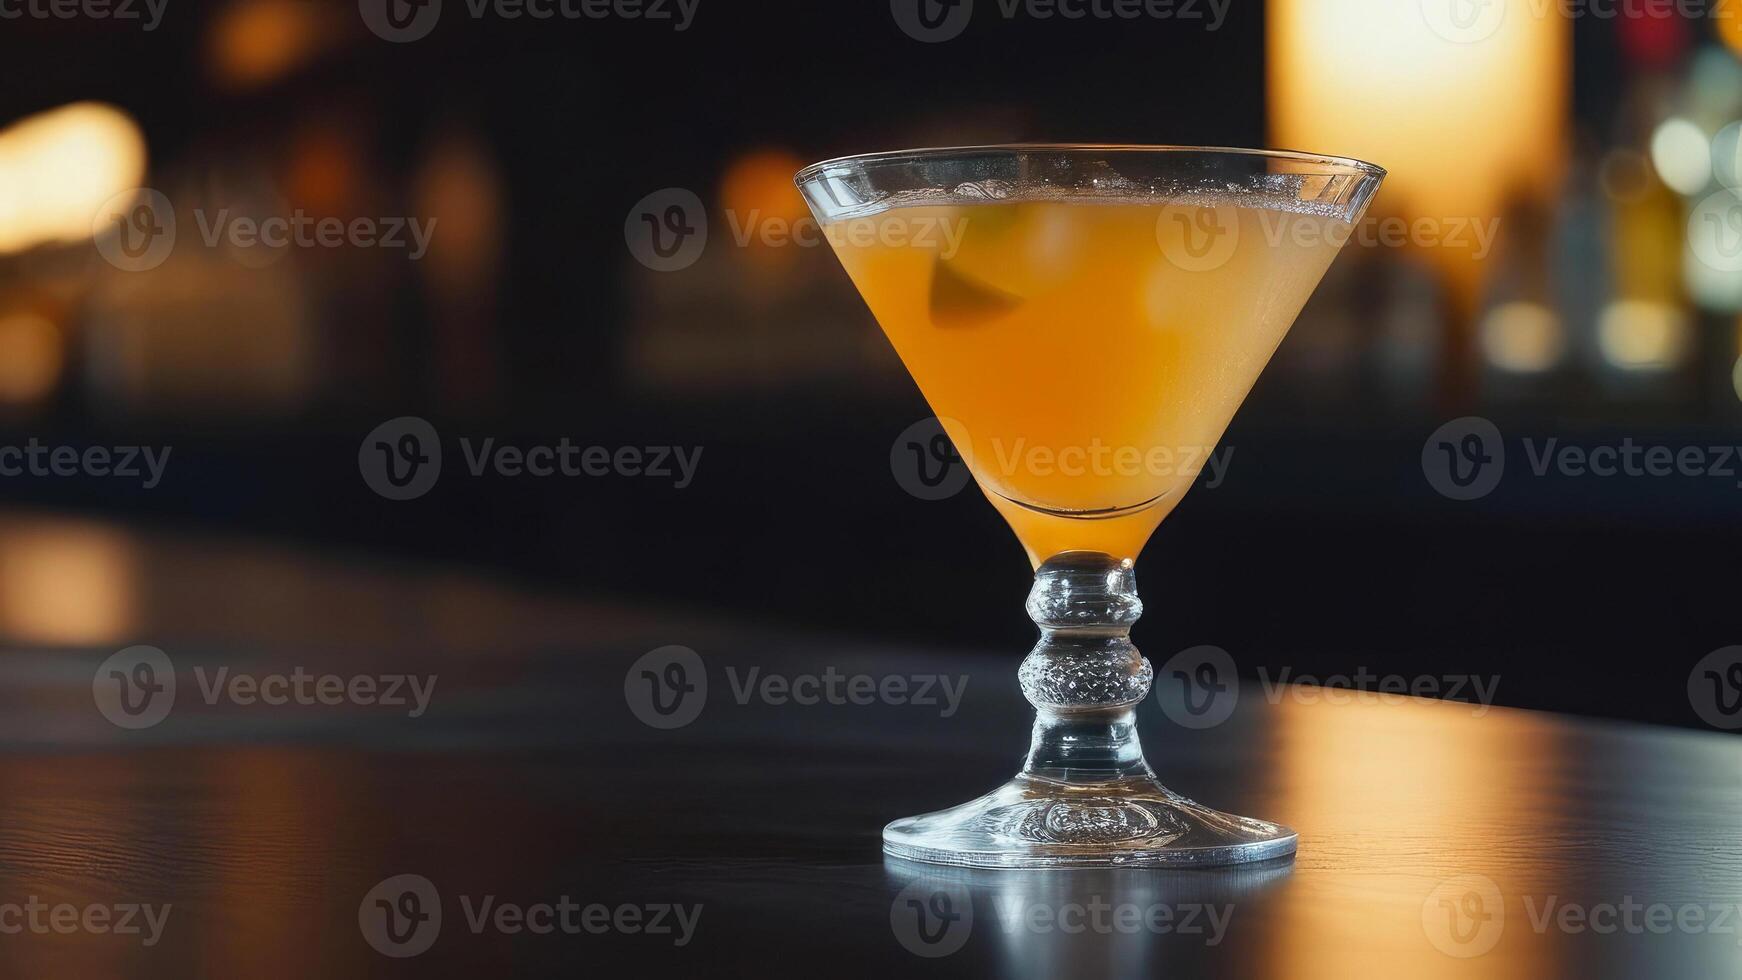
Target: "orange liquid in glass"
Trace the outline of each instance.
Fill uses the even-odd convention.
[[[1348,224],[1324,215],[1233,205],[1032,201],[904,207],[833,223],[826,229],[838,256],[989,499],[1011,525],[1036,565],[1061,552],[1084,549],[1132,559],[1204,468],[1229,422],[1348,234]]]

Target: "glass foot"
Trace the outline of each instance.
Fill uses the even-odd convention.
[[[963,867],[1012,868],[1163,867],[1232,865],[1287,857],[1295,852],[1298,834],[1284,826],[1211,810],[1164,787],[1145,763],[1136,728],[1134,708],[1150,691],[1153,669],[1129,640],[1129,628],[1142,613],[1130,561],[1100,553],[1069,552],[1046,561],[1039,569],[1026,608],[1042,633],[1018,672],[1024,695],[1037,709],[1030,747],[1021,775],[985,796],[951,809],[895,821],[884,828],[884,852],[903,859]]]
[[[1174,793],[1148,775],[1108,782],[1064,784],[1023,774],[977,800],[944,811],[901,819],[888,824],[883,831],[884,852],[905,859],[952,866],[1019,869],[1058,868],[1218,866],[1269,860],[1295,853],[1297,833],[1274,823],[1219,812]]]

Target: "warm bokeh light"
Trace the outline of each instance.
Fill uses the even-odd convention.
[[[59,328],[48,317],[36,312],[15,312],[0,315],[0,403],[26,404],[38,401],[52,391],[60,378],[63,365],[62,345]]]
[[[721,180],[720,199],[723,209],[746,216],[754,212],[763,217],[794,221],[808,216],[809,211],[792,180],[794,176],[807,162],[790,152],[776,149],[750,151],[738,157],[729,164]]]
[[[315,127],[300,132],[293,141],[286,170],[285,191],[295,205],[321,215],[340,215],[351,211],[356,196],[362,168],[351,140],[334,127]]]
[[[1598,318],[1598,342],[1601,353],[1609,364],[1627,370],[1660,370],[1672,367],[1679,362],[1689,343],[1690,326],[1685,312],[1670,304],[1641,300],[1618,300],[1605,306]]]
[[[1692,196],[1705,188],[1711,179],[1713,168],[1712,144],[1699,126],[1686,119],[1671,117],[1658,126],[1651,139],[1651,161],[1659,176],[1667,186],[1681,194]]]
[[[1490,828],[1517,815],[1550,840],[1566,832],[1566,815],[1539,806],[1541,785],[1522,769],[1496,767],[1492,760],[1528,743],[1540,779],[1553,779],[1559,761],[1554,726],[1536,715],[1464,704],[1369,694],[1345,705],[1288,703],[1278,714],[1280,755],[1274,771],[1279,790],[1275,807],[1302,836],[1294,875],[1305,880],[1345,859],[1324,849],[1314,853],[1313,843],[1341,834],[1368,844],[1362,873],[1346,873],[1289,902],[1276,926],[1260,939],[1275,974],[1305,980],[1382,980],[1468,977],[1527,978],[1558,975],[1555,951],[1508,921],[1495,951],[1480,959],[1460,959],[1437,947],[1424,927],[1422,910],[1440,880],[1453,875],[1478,874],[1491,879],[1512,902],[1536,883],[1520,877],[1515,854],[1494,846]]]
[[[1688,16],[1669,9],[1672,5],[1664,3],[1654,13],[1624,14],[1613,18],[1621,49],[1629,60],[1645,68],[1660,69],[1672,65],[1683,56],[1692,42],[1692,31]]]
[[[140,129],[125,112],[104,104],[86,102],[69,105],[21,120],[0,131],[0,252],[17,252],[47,243],[71,243],[89,238],[99,209],[116,194],[140,186],[146,170],[146,145]]]
[[[1489,363],[1504,370],[1519,373],[1542,372],[1555,366],[1560,360],[1565,348],[1565,333],[1560,319],[1554,310],[1537,303],[1519,301],[1502,304],[1489,311],[1482,321],[1480,336],[1483,351]]]
[[[805,165],[805,161],[788,152],[776,149],[763,149],[742,154],[730,163],[721,179],[720,200],[724,220],[735,237],[749,233],[743,253],[765,264],[773,262],[783,268],[797,250],[790,246],[790,229],[798,222],[811,220],[808,209],[793,182],[793,175]],[[763,232],[772,232],[780,237],[769,239]],[[780,242],[787,247],[773,247],[771,241]]]
[[[8,522],[0,525],[0,634],[6,641],[67,646],[120,644],[130,639],[137,626],[138,568],[131,538],[96,525],[50,522]]]
[[[1742,16],[1730,16],[1713,18],[1718,36],[1738,57],[1742,57]]]
[[[1482,7],[1472,27],[1428,15],[1434,6],[1396,0],[1271,0],[1267,20],[1272,141],[1276,146],[1359,157],[1387,167],[1391,173],[1375,204],[1375,212],[1439,221],[1496,219],[1518,202],[1547,202],[1557,193],[1563,170],[1570,81],[1570,24],[1555,6],[1512,0]],[[1465,317],[1475,309],[1484,271],[1476,248],[1441,245],[1425,252],[1451,284],[1452,297]]]
[[[331,35],[327,28],[326,7],[297,0],[243,0],[226,7],[212,22],[208,42],[214,73],[222,82],[237,86],[254,86],[272,81],[283,76],[317,52]]]
[[[464,302],[468,295],[492,289],[501,251],[506,218],[503,184],[496,165],[484,144],[469,131],[448,134],[433,145],[413,181],[415,212],[439,223],[440,233],[430,237],[429,280],[433,288],[448,301]]]

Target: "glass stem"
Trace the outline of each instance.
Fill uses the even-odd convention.
[[[1129,630],[1142,613],[1131,562],[1095,552],[1067,552],[1047,560],[1038,570],[1025,608],[1040,630],[1040,640],[1022,664],[1019,675],[1024,695],[1036,708],[1037,716],[1023,776],[1056,782],[1089,785],[1138,777],[1153,778],[1145,762],[1135,724],[1135,706],[1148,694],[1153,669],[1129,639]]]

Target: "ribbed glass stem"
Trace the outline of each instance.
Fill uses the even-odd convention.
[[[1048,560],[1038,570],[1026,607],[1040,631],[1040,638],[1018,672],[1025,695],[1038,714],[1023,775],[1059,782],[1088,784],[1149,775],[1135,726],[1134,707],[1148,694],[1153,669],[1129,639],[1129,629],[1142,613],[1131,562],[1092,552],[1069,552]]]

